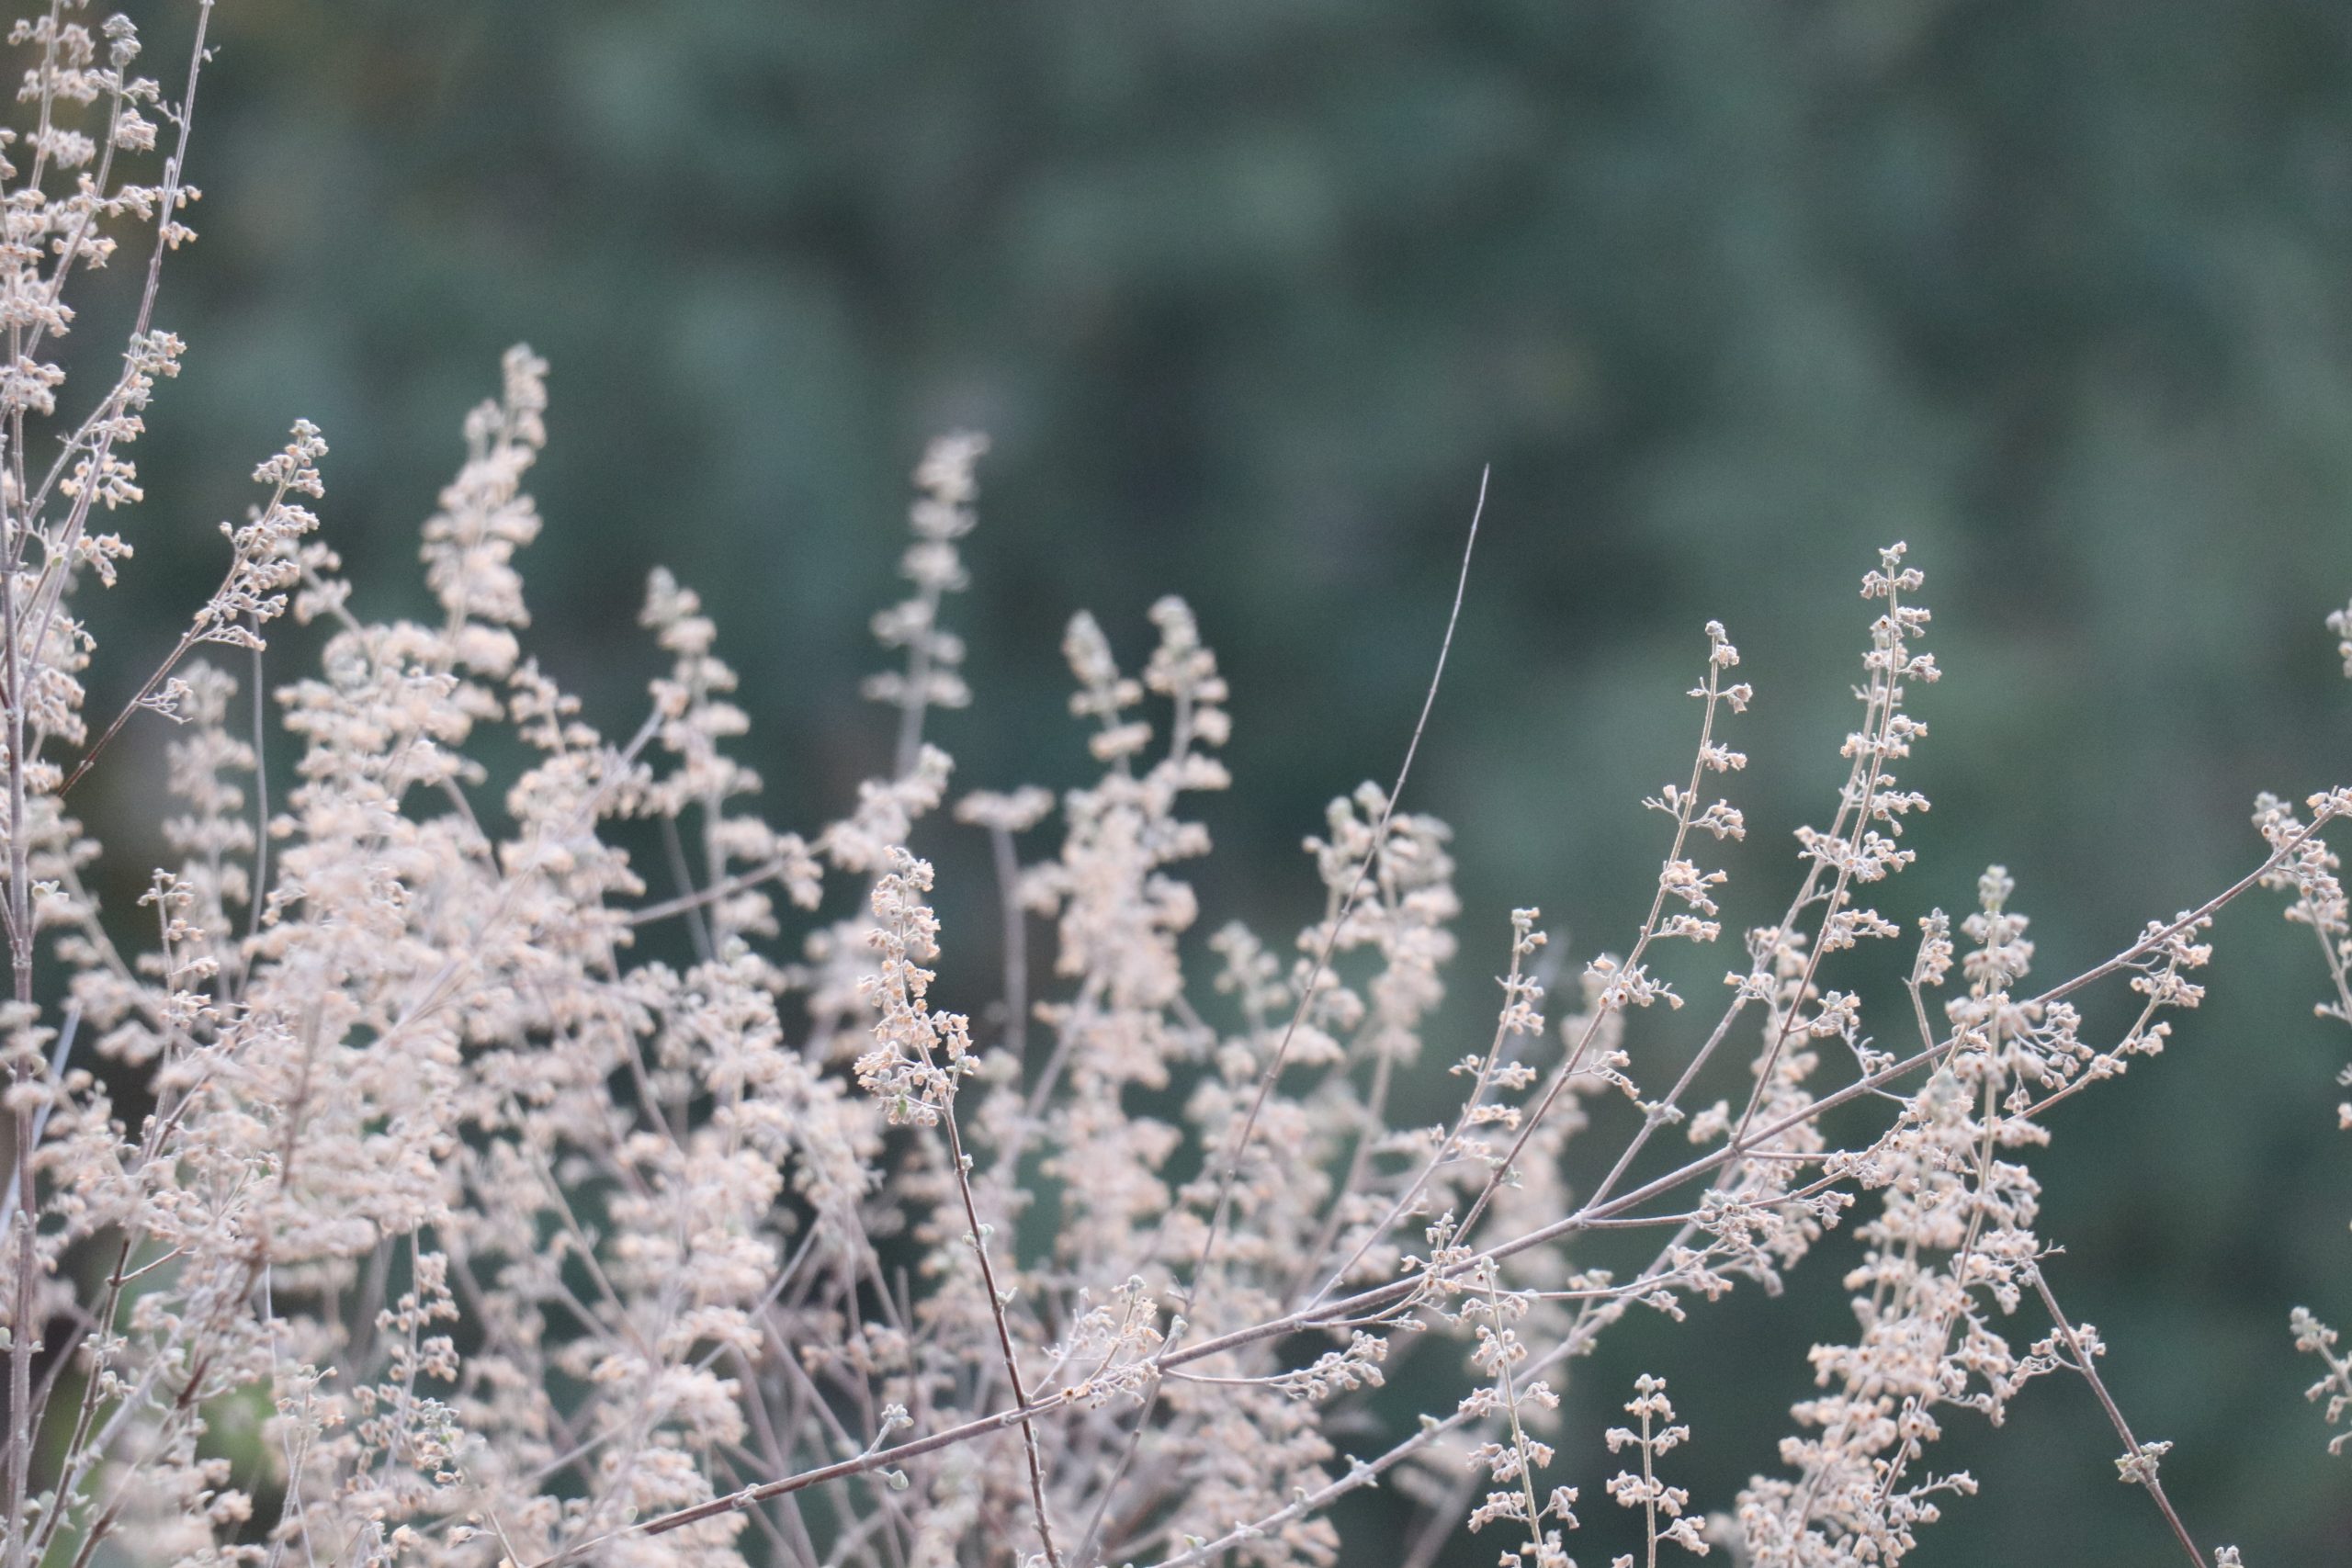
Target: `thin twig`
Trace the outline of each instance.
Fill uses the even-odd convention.
[[[1385,850],[1388,829],[1430,716],[1458,624],[1491,475],[1491,465],[1483,468],[1450,610],[1431,679],[1396,778],[1371,834],[1370,844],[1343,899],[1331,917],[1288,1023],[1260,1076],[1254,1096],[1226,1152],[1216,1201],[1182,1294],[1189,1311],[1199,1312],[1199,1296],[1229,1211],[1235,1183],[1258,1122],[1286,1062],[1289,1050],[1310,1009],[1334,953],[1339,936]],[[1111,1505],[1156,1410],[1159,1389],[1156,1381],[1091,1517],[1079,1552],[1081,1560],[1092,1553]],[[1170,1334],[1153,1359],[1157,1368],[1181,1341],[1181,1327]]]
[[[2143,1450],[2095,1366],[2094,1358],[2061,1309],[2045,1279],[2043,1270],[2038,1264],[2030,1266],[2027,1271],[2050,1316],[2069,1348],[2075,1368],[2084,1375],[2125,1447],[2127,1455],[2138,1460]],[[2205,1568],[2206,1561],[2163,1488],[2153,1461],[2139,1465],[2137,1472],[2140,1482],[2154,1501],[2195,1568]]]
[[[1216,1203],[1192,1276],[1195,1288],[1211,1261],[1248,1145],[1335,951],[1337,941],[1385,847],[1387,829],[1411,770],[1437,696],[1458,624],[1491,472],[1490,467],[1483,470],[1461,562],[1452,605],[1433,672],[1397,774],[1371,834],[1370,845],[1339,908],[1330,920],[1298,1002],[1270,1060],[1261,1075],[1254,1098],[1227,1155]]]

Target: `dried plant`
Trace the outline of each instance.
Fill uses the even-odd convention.
[[[1081,612],[1063,639],[1096,779],[1057,795],[1032,784],[948,798],[951,761],[924,739],[928,714],[972,700],[946,614],[975,516],[978,437],[943,439],[917,469],[905,600],[874,623],[903,664],[866,684],[897,715],[893,761],[834,822],[801,835],[770,827],[730,747],[752,721],[695,593],[657,571],[642,622],[667,665],[633,729],[609,737],[527,652],[519,555],[541,527],[523,481],[548,438],[544,364],[515,348],[423,536],[432,622],[373,622],[312,517],[327,446],[307,423],[254,473],[266,497],[229,536],[227,574],[123,714],[92,737],[80,710],[94,645],[71,606],[131,554],[90,517],[139,498],[126,448],[181,345],[152,324],[163,254],[189,238],[184,164],[209,0],[177,97],[133,73],[135,32],[65,0],[16,28],[26,122],[7,141],[0,468],[9,1180],[0,1210],[6,1564],[1324,1564],[1341,1549],[1329,1506],[1354,1489],[1393,1484],[1424,1509],[1414,1562],[1459,1528],[1498,1531],[1505,1564],[1569,1565],[1577,1488],[1553,1478],[1639,1453],[1604,1490],[1640,1518],[1645,1565],[1665,1547],[1773,1568],[1897,1563],[1972,1479],[1930,1466],[1946,1422],[2000,1416],[2030,1378],[2079,1374],[2117,1427],[2121,1478],[2146,1490],[2193,1562],[2205,1561],[2095,1366],[2103,1342],[2061,1309],[2030,1158],[2057,1105],[2156,1055],[2200,992],[2212,914],[2256,886],[2282,889],[2323,948],[2331,1016],[2352,1024],[2352,931],[2326,829],[2352,810],[2352,790],[2257,807],[2263,847],[2242,879],[2039,992],[2009,874],[1985,871],[1973,913],[1920,917],[1890,1048],[1866,1030],[1846,954],[1905,934],[1883,901],[1926,799],[1896,778],[1927,731],[1910,704],[1936,678],[1921,573],[1897,544],[1866,574],[1860,707],[1825,824],[1801,829],[1798,884],[1736,946],[1724,1001],[1672,1043],[1666,944],[1720,942],[1728,887],[1702,853],[1748,825],[1713,788],[1746,763],[1722,735],[1753,698],[1724,627],[1705,627],[1691,768],[1645,803],[1668,819],[1655,890],[1623,952],[1588,957],[1561,1026],[1547,1025],[1548,942],[1533,908],[1511,912],[1493,1031],[1481,1048],[1430,1041],[1461,918],[1444,824],[1402,807],[1411,770],[1341,795],[1306,850],[1323,910],[1289,942],[1227,923],[1189,977],[1184,940],[1203,915],[1185,869],[1210,851],[1192,798],[1228,787],[1227,685],[1190,610],[1164,599],[1140,670]],[[1689,1436],[1652,1376],[1605,1436],[1564,1424],[1555,1382],[1623,1315],[1779,1282],[1860,1206],[1850,1343],[1822,1346],[1775,1466],[1707,1519],[1657,1462]],[[135,912],[101,909],[69,793],[137,709],[170,716],[171,851]],[[997,865],[1002,985],[950,1013],[923,840],[981,830]],[[75,322],[67,286],[130,238],[148,257],[119,374],[76,420],[43,349]],[[294,777],[270,793],[263,634],[290,615],[320,646],[272,694]],[[1568,1192],[1560,1160],[1620,1094],[1637,1111],[1589,1194]],[[1436,1043],[1459,1102],[1437,1126],[1400,1123],[1395,1090]],[[2294,1311],[2332,1424],[2352,1410],[2352,1368],[2326,1323]],[[1405,1360],[1448,1401],[1403,1424],[1374,1398]],[[2120,1034],[2092,1036],[2073,998],[2105,982],[2139,998]],[[684,886],[653,897],[629,851],[651,835]],[[1050,988],[1033,996],[1030,942],[1050,932]],[[657,930],[689,961],[639,955]]]

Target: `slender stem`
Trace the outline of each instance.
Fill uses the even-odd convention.
[[[1396,776],[1372,832],[1370,845],[1328,928],[1285,1029],[1261,1074],[1253,1099],[1224,1154],[1216,1201],[1186,1283],[1180,1288],[1189,1310],[1198,1313],[1200,1293],[1230,1209],[1234,1187],[1259,1120],[1285,1064],[1293,1041],[1306,1017],[1333,955],[1339,936],[1381,856],[1397,800],[1402,795],[1436,700],[1466,592],[1467,580],[1491,476],[1491,466],[1483,468],[1448,618],[1433,672]],[[1157,1407],[1159,1390],[1155,1381],[1121,1457],[1105,1486],[1080,1550],[1080,1558],[1091,1555],[1111,1505]],[[1154,1359],[1161,1365],[1181,1340],[1181,1328],[1169,1335]]]
[[[2059,1305],[2045,1279],[2043,1269],[2036,1264],[2027,1270],[2046,1309],[2074,1358],[2074,1364],[2089,1384],[2129,1454],[2138,1455],[2142,1448],[2094,1365],[2094,1359]],[[2206,1561],[2163,1488],[2152,1463],[2140,1470],[2141,1483],[2151,1496],[2195,1568],[2205,1568]]]
[[[259,640],[259,622],[256,616],[251,626],[256,637],[252,649],[252,740],[255,797],[255,841],[247,907],[246,952],[239,955],[238,989],[242,993],[251,961],[250,948],[257,937],[268,901],[270,813],[266,748],[266,700],[265,687],[265,649]]]
[[[1439,1169],[1460,1145],[1488,1090],[1510,1032],[1509,1022],[1510,1000],[1507,1001],[1476,1079],[1446,1136],[1383,1216],[1309,1299],[1308,1304],[1322,1301],[1338,1289],[1373,1246],[1407,1214]],[[1524,956],[1521,944],[1515,940],[1505,986],[1506,998],[1515,1000]],[[1324,1253],[1320,1244],[1307,1261],[1312,1269]],[[1358,1142],[1360,1153],[1369,1142],[1368,1137]]]
[[[632,926],[646,924],[684,914],[693,914],[707,905],[788,874],[790,863],[781,860],[727,877],[696,891],[628,910],[626,921]]]
[[[1646,1568],[1657,1568],[1658,1533],[1657,1528],[1657,1499],[1655,1483],[1652,1427],[1653,1416],[1645,1403],[1641,1416],[1642,1428],[1640,1446],[1642,1454],[1646,1550]]]
[[[1483,469],[1447,623],[1433,673],[1401,764],[1348,893],[1329,922],[1296,1007],[1261,1077],[1251,1103],[1227,1153],[1216,1202],[1191,1277],[1195,1290],[1211,1261],[1223,1222],[1229,1211],[1233,1187],[1254,1130],[1333,955],[1340,931],[1369,881],[1385,846],[1387,831],[1432,711],[1458,623],[1491,471]]]
[[[32,1110],[28,1095],[15,1095],[12,1186],[21,1198],[13,1216],[15,1292],[10,1313],[9,1372],[10,1415],[6,1443],[6,1480],[9,1508],[8,1568],[25,1568],[27,1539],[25,1511],[31,1451],[31,1373],[34,1350],[35,1220],[39,1205],[33,1184]],[[5,639],[7,688],[7,904],[10,917],[7,933],[13,998],[21,1016],[16,1028],[29,1028],[32,999],[31,952],[33,943],[29,894],[28,793],[23,750],[27,726],[16,583],[0,584],[0,639]],[[18,1055],[10,1063],[11,1084],[21,1087],[29,1074],[27,1062]]]
[[[1003,963],[1004,1047],[1014,1063],[1025,1066],[1027,1030],[1027,1003],[1028,967],[1025,919],[1020,897],[1018,857],[1012,831],[1000,822],[989,828],[993,869],[999,890],[1002,931]]]
[[[1002,1362],[1016,1407],[1028,1405],[1028,1395],[988,1247],[988,1240],[979,1219],[951,1102],[942,1118],[959,1196],[987,1295]],[[1051,1568],[1062,1568],[1062,1560],[1052,1533],[1046,1494],[1046,1483],[1042,1454],[1034,1426],[1023,1422],[1021,1428],[1036,1529]]]
[[[1029,1398],[1007,1314],[1005,1296],[1000,1292],[989,1247],[989,1234],[979,1219],[970,1176],[970,1162],[964,1150],[956,1117],[955,1070],[952,1066],[943,1074],[947,1086],[939,1117],[970,1242],[976,1257],[1001,1359],[1016,1408],[1028,1404]],[[1035,1526],[1050,1568],[1062,1568],[1062,1559],[1052,1532],[1046,1498],[1046,1481],[1042,1453],[1034,1427],[1023,1424],[1022,1433]],[[925,1068],[939,1071],[928,1043],[917,1041]],[[902,919],[895,938],[901,952],[910,943]]]
[[[84,753],[56,792],[61,796],[71,792],[137,711],[147,705],[185,657],[201,642],[217,639],[207,636],[222,622],[219,605],[247,562],[241,551],[233,555],[221,583],[170,652]],[[266,517],[283,506],[288,485],[280,481],[263,513]],[[260,619],[254,615],[251,626],[258,652]],[[260,669],[257,662],[255,671],[257,703]]]
[[[1532,1458],[1519,1411],[1519,1397],[1510,1369],[1510,1352],[1516,1338],[1505,1338],[1496,1269],[1489,1264],[1484,1278],[1492,1330],[1495,1337],[1498,1381],[1511,1438],[1513,1455],[1521,1480],[1521,1502],[1526,1510],[1530,1557],[1540,1562],[1543,1554],[1542,1507],[1535,1495],[1532,1472]]]

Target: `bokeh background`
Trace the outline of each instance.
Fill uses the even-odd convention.
[[[955,604],[980,703],[933,726],[968,787],[1085,778],[1056,647],[1068,613],[1091,606],[1137,660],[1153,597],[1188,597],[1234,683],[1236,792],[1204,808],[1220,852],[1197,873],[1207,915],[1293,931],[1317,905],[1297,843],[1331,795],[1394,770],[1427,680],[1481,467],[1494,477],[1459,644],[1408,803],[1454,823],[1466,906],[1448,1035],[1480,1039],[1512,904],[1538,904],[1577,960],[1629,937],[1662,846],[1639,797],[1686,769],[1705,619],[1728,623],[1757,689],[1728,918],[1776,914],[1794,871],[1791,829],[1828,810],[1866,623],[1856,579],[1895,537],[1926,570],[1946,681],[1917,697],[1932,733],[1905,777],[1935,799],[1887,913],[1966,908],[1984,863],[2010,865],[2051,978],[2090,964],[2255,863],[2250,798],[2352,780],[2352,702],[2322,618],[2352,596],[2352,11],[2329,0],[1860,0],[1786,5],[1264,0],[787,3],[784,0],[232,0],[198,112],[198,244],[167,270],[162,317],[194,350],[152,415],[138,569],[94,617],[117,645],[160,652],[219,573],[214,520],[242,511],[249,467],[303,413],[331,439],[325,520],[378,615],[420,606],[413,532],[458,457],[458,423],[517,339],[553,361],[552,444],[534,480],[549,528],[526,560],[541,659],[615,730],[633,725],[656,657],[631,628],[646,568],[665,561],[707,595],[758,726],[748,744],[782,823],[815,825],[886,759],[889,725],[854,697],[901,541],[907,475],[929,433],[964,424],[993,433],[969,592]],[[2352,1461],[2329,1461],[2284,1325],[2298,1301],[2352,1317],[2352,1143],[2333,1129],[2346,1032],[2311,1016],[2323,977],[2307,937],[2256,898],[2223,919],[2211,999],[2162,1058],[2055,1115],[2043,1224],[2070,1308],[2108,1333],[2110,1380],[2195,1529],[2269,1564],[2352,1561]],[[1766,1467],[1814,1341],[1845,1337],[1842,1237],[1778,1301],[1745,1292],[1682,1327],[1638,1320],[1573,1376],[1559,1476],[1588,1487],[1581,1557],[1627,1549],[1597,1437],[1639,1368],[1664,1370],[1696,1435],[1672,1472],[1711,1508]],[[1984,1483],[1927,1539],[1918,1564],[2143,1564],[2171,1550],[2085,1386],[2052,1379],[2030,1391],[1996,1442],[1966,1416],[1932,1458]],[[127,767],[88,802],[102,833],[150,844],[156,805]],[[950,892],[978,990],[995,960],[980,893]],[[930,846],[968,889],[982,862],[942,829]],[[1683,1034],[1645,1019],[1636,1061],[1669,1062]],[[193,13],[178,6],[150,35],[163,66]],[[1394,1555],[1376,1528],[1351,1564]]]

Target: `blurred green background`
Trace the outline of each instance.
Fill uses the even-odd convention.
[[[550,527],[526,559],[540,657],[610,730],[633,725],[655,657],[630,627],[647,567],[662,560],[705,593],[744,681],[776,819],[813,827],[886,761],[889,725],[855,698],[870,613],[893,596],[909,471],[929,433],[966,424],[993,433],[962,629],[980,705],[934,725],[967,788],[1086,777],[1056,646],[1068,613],[1091,606],[1136,660],[1154,596],[1188,597],[1234,683],[1236,793],[1205,807],[1220,854],[1198,872],[1206,915],[1293,931],[1318,904],[1298,842],[1329,795],[1394,770],[1427,678],[1482,464],[1493,485],[1461,637],[1408,804],[1455,823],[1467,913],[1440,1060],[1482,1034],[1511,904],[1538,904],[1576,960],[1629,939],[1663,846],[1638,797],[1687,769],[1705,619],[1726,621],[1757,687],[1727,919],[1775,916],[1794,872],[1791,829],[1827,814],[1866,623],[1856,579],[1895,537],[1927,572],[1945,681],[1914,704],[1932,730],[1905,778],[1935,799],[1886,913],[1966,908],[1984,863],[2011,866],[2049,978],[2086,966],[2252,865],[2251,795],[2352,781],[2352,702],[2321,621],[2352,593],[2352,10],[2328,0],[1550,4],[1526,0],[782,4],[782,0],[228,0],[198,116],[198,244],[167,270],[161,319],[194,346],[153,413],[138,569],[94,618],[142,671],[218,575],[216,520],[243,508],[247,470],[302,413],[332,441],[325,522],[379,615],[420,606],[413,532],[458,460],[458,422],[517,339],[553,361],[552,444],[533,482]],[[2165,1057],[2054,1115],[2043,1225],[2070,1309],[2108,1333],[2111,1382],[2199,1535],[2269,1565],[2352,1561],[2352,1461],[2329,1461],[2284,1325],[2295,1302],[2352,1318],[2352,1142],[2335,1132],[2333,1077],[2352,1041],[2312,1018],[2317,957],[2261,898],[2222,921],[2211,998]],[[1680,1328],[1639,1320],[1574,1376],[1557,1477],[1588,1487],[1580,1558],[1629,1549],[1597,1436],[1643,1366],[1666,1371],[1695,1437],[1671,1472],[1712,1509],[1773,1456],[1813,1341],[1847,1337],[1841,1236],[1780,1301],[1746,1291]],[[2171,1549],[2085,1386],[2051,1379],[2021,1399],[1997,1442],[1961,1416],[1933,1465],[1973,1467],[1986,1489],[1928,1535],[1919,1564],[2148,1563]],[[937,831],[951,932],[967,931],[974,1006],[993,964],[979,855]],[[128,767],[90,801],[101,833],[149,845],[156,805]],[[1351,1506],[1359,1565],[1392,1560],[1377,1497]],[[1688,1040],[1660,1017],[1636,1024],[1636,1064],[1670,1064]],[[171,68],[185,6],[151,31],[151,65]],[[1730,953],[1688,967],[1703,998]]]

